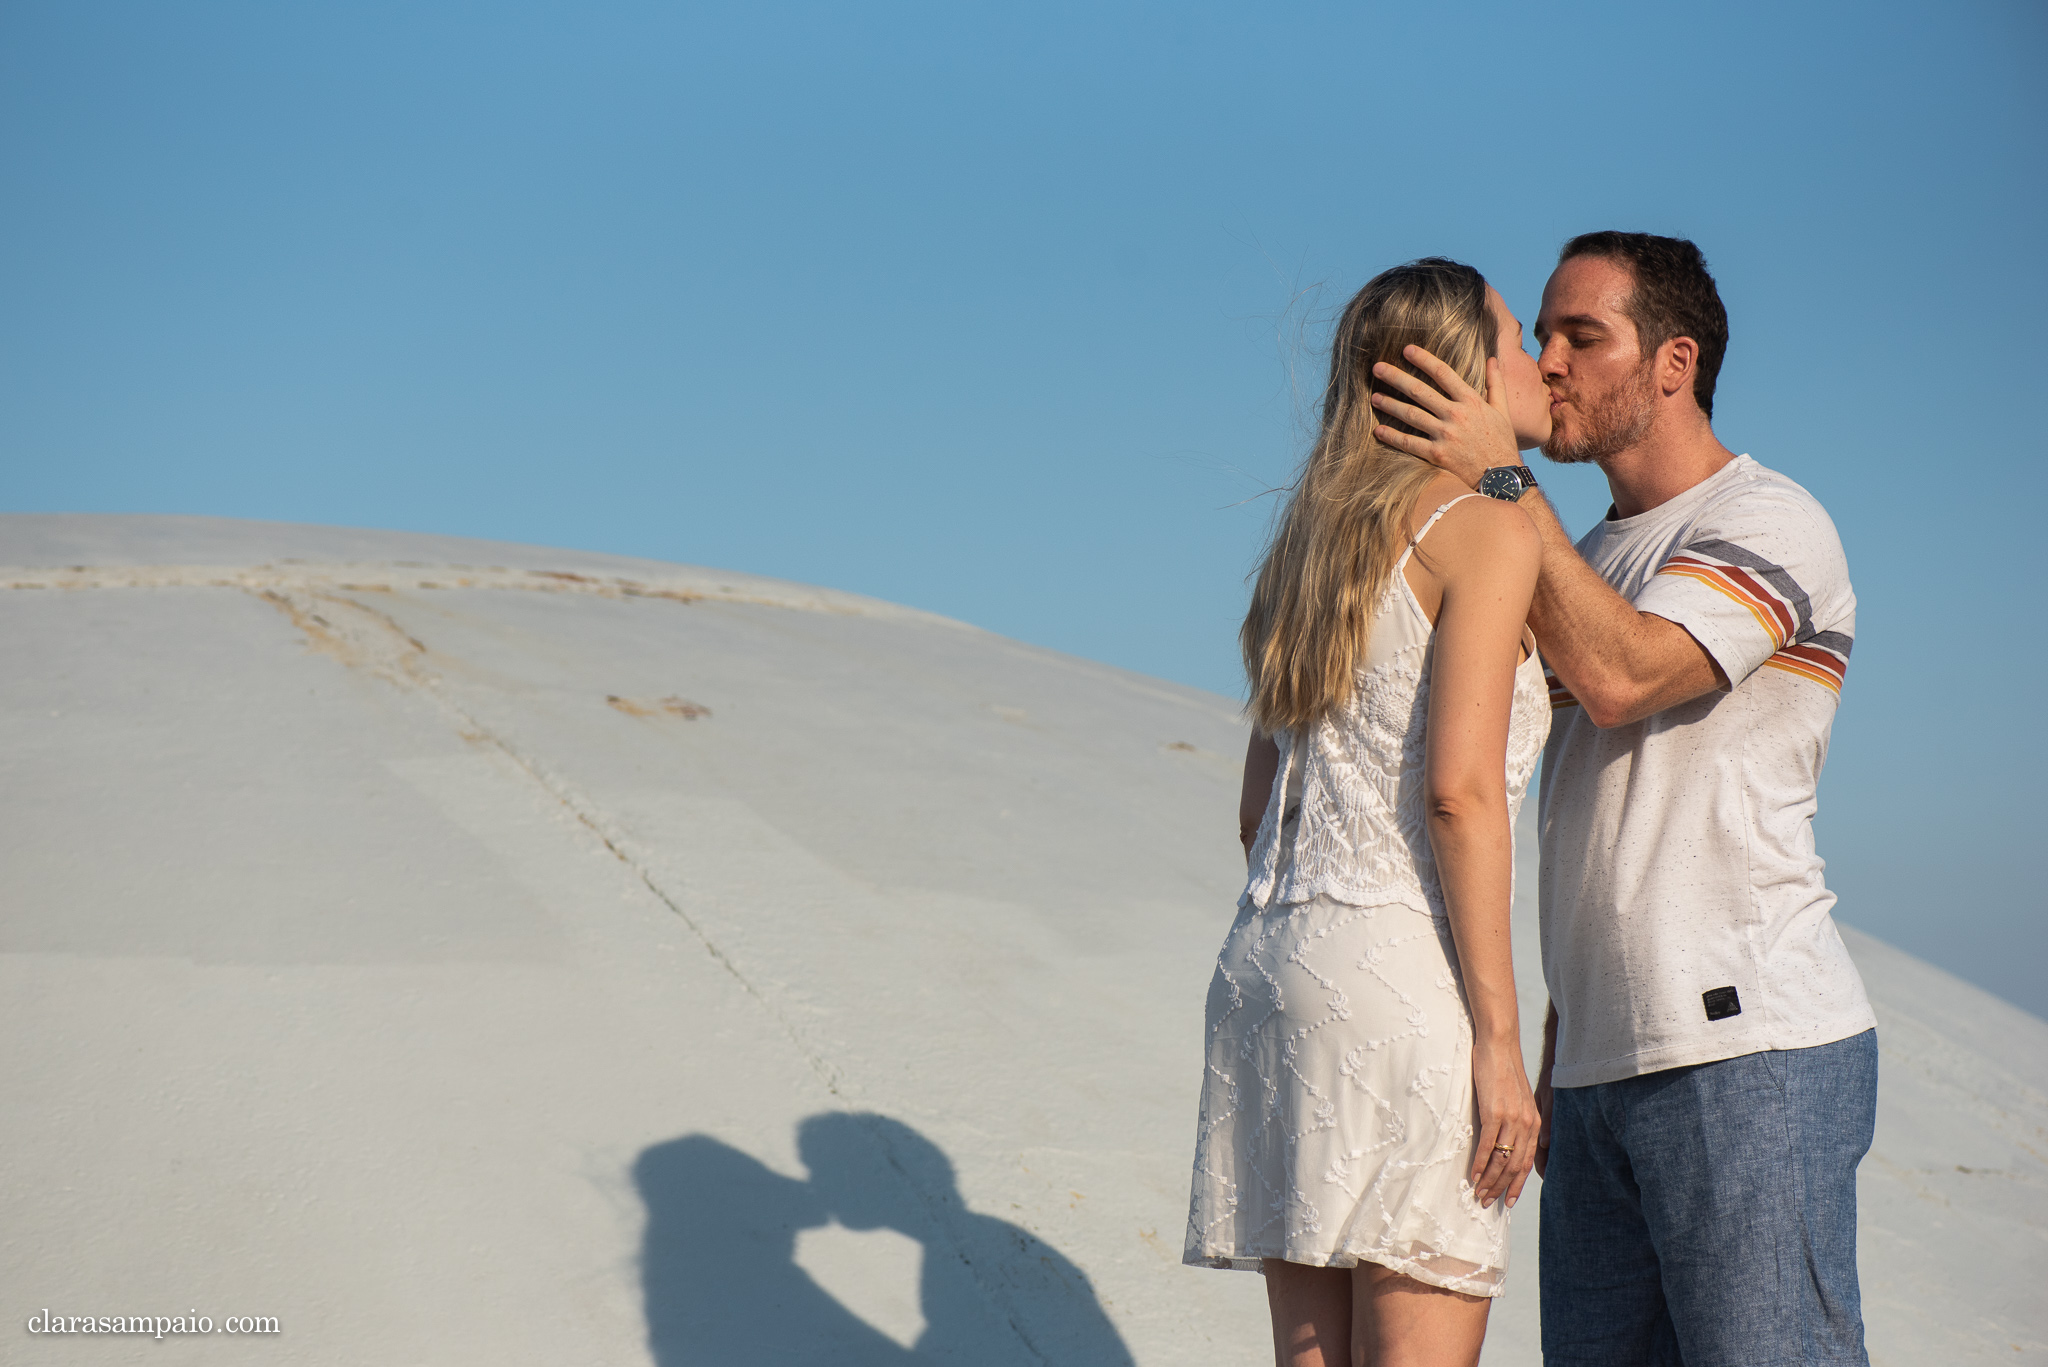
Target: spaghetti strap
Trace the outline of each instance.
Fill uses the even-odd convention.
[[[1482,497],[1477,492],[1461,495],[1438,506],[1430,517],[1411,539],[1407,548],[1395,566],[1397,574],[1403,569],[1415,549],[1446,511],[1458,503],[1471,498]]]

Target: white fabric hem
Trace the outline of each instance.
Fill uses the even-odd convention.
[[[1282,1249],[1269,1252],[1241,1250],[1232,1253],[1187,1251],[1183,1259],[1184,1265],[1226,1270],[1262,1272],[1265,1260],[1272,1259],[1305,1266],[1347,1269],[1366,1263],[1382,1266],[1422,1283],[1462,1294],[1490,1299],[1504,1296],[1506,1269],[1470,1263],[1425,1250],[1406,1257],[1387,1250],[1338,1250],[1327,1252]],[[1430,1260],[1441,1260],[1431,1267]]]
[[[1374,911],[1384,908],[1398,908],[1413,911],[1439,921],[1448,920],[1447,910],[1433,905],[1428,900],[1385,888],[1337,887],[1299,895],[1289,889],[1284,896],[1275,891],[1265,902],[1256,901],[1250,890],[1240,895],[1237,910],[1254,909],[1262,913],[1300,907],[1321,900],[1364,911]]]

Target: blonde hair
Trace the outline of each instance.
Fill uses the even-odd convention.
[[[1487,304],[1485,280],[1469,266],[1442,258],[1425,258],[1386,271],[1370,280],[1346,306],[1336,329],[1319,433],[1295,483],[1259,572],[1240,640],[1250,688],[1249,713],[1262,732],[1300,728],[1324,718],[1349,700],[1377,607],[1406,545],[1416,500],[1437,469],[1379,442],[1376,429],[1385,420],[1369,402],[1369,394],[1386,387],[1372,378],[1373,363],[1384,361],[1416,375],[1401,353],[1411,343],[1431,351],[1483,393],[1486,361],[1497,349],[1497,323]]]

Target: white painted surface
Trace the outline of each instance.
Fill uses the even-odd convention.
[[[928,1327],[919,1296],[925,1246],[909,1236],[888,1228],[855,1231],[834,1221],[798,1232],[794,1262],[819,1286],[846,1309],[903,1348],[913,1349]]]
[[[1233,811],[1243,731],[1228,700],[1042,651],[870,599],[711,571],[445,538],[178,518],[0,516],[0,1088],[0,1358],[27,1363],[271,1363],[1258,1362],[1268,1353],[1259,1280],[1179,1267],[1204,988],[1239,878]],[[1883,1022],[1880,1140],[1863,1173],[1863,1267],[1875,1362],[2048,1362],[2048,1026],[1878,942],[1850,934]],[[55,1314],[277,1315],[276,1337],[44,1339],[19,1327],[45,1305]],[[1489,1364],[1535,1363],[1534,1202],[1517,1222],[1517,1264],[1488,1349]],[[1527,906],[1518,909],[1525,980],[1535,971]]]

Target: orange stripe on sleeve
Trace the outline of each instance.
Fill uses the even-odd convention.
[[[1720,573],[1749,592],[1754,599],[1766,606],[1781,625],[1776,637],[1781,645],[1790,641],[1797,628],[1796,618],[1790,608],[1772,590],[1746,571],[1736,567],[1717,567]]]
[[[1820,684],[1839,696],[1842,678],[1833,673],[1780,653],[1772,656],[1764,662],[1764,666],[1781,670]]]
[[[1773,590],[1744,571],[1680,554],[1674,557],[1661,572],[1674,571],[1697,578],[1750,607],[1753,613],[1762,612],[1770,620],[1761,622],[1776,644],[1781,646],[1791,640],[1796,628],[1796,619],[1790,608]]]
[[[1675,560],[1659,570],[1659,574],[1690,578],[1702,583],[1736,602],[1748,610],[1775,646],[1782,646],[1786,635],[1781,629],[1776,613],[1751,597],[1747,592],[1718,573],[1716,567],[1702,566],[1696,569]]]

